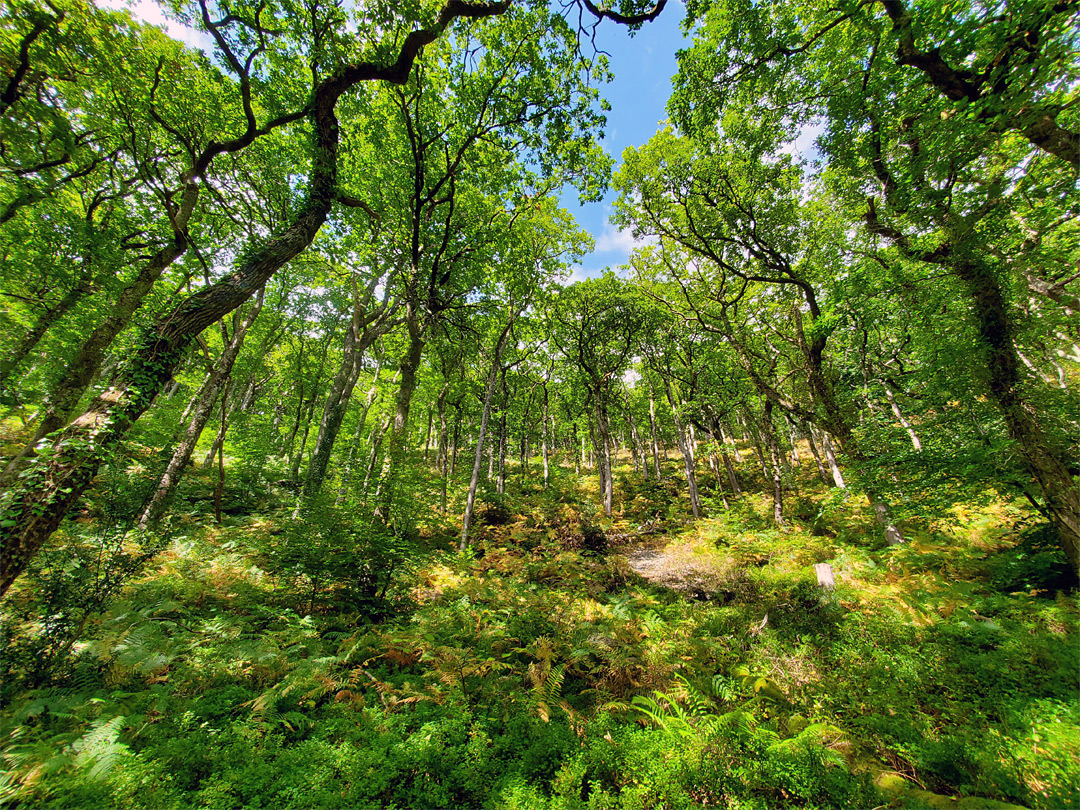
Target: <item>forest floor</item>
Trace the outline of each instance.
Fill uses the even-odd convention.
[[[929,807],[1066,809],[1080,806],[1080,716],[1077,594],[1060,556],[1022,501],[987,488],[923,489],[906,508],[910,543],[891,549],[877,533],[864,499],[823,487],[805,467],[791,472],[788,527],[779,529],[750,462],[739,468],[746,492],[725,510],[705,477],[706,516],[693,522],[674,458],[663,482],[641,480],[626,463],[616,470],[616,508],[609,518],[597,510],[596,476],[555,467],[551,486],[512,470],[506,494],[481,491],[477,530],[465,555],[455,552],[463,480],[452,481],[449,512],[440,513],[438,477],[413,482],[400,508],[412,534],[386,533],[363,518],[365,504],[325,505],[295,518],[292,498],[234,477],[220,526],[208,515],[210,476],[189,475],[164,535],[142,536],[123,530],[120,477],[99,490],[4,603],[0,799],[19,807],[212,808],[321,807],[660,808]],[[829,562],[838,581],[834,593],[818,587],[812,566]]]

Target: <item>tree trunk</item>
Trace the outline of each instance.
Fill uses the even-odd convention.
[[[503,350],[514,323],[521,310],[515,310],[499,336],[492,353],[492,364],[487,378],[473,468],[468,491],[459,546],[459,551],[464,551],[468,543],[468,535],[472,520],[476,494],[482,464],[484,443],[494,392],[499,375]]]
[[[652,389],[651,382],[649,388],[649,407],[652,455],[657,482],[662,481],[662,473],[660,461],[660,450],[657,435],[657,423],[655,411],[655,400]]]
[[[175,449],[157,488],[145,506],[139,520],[139,525],[144,528],[156,522],[163,512],[189,463],[200,436],[211,415],[214,404],[225,386],[247,334],[263,307],[264,293],[261,289],[251,310],[245,320],[239,324],[234,323],[233,337],[228,343],[193,400],[196,404],[185,432],[179,444]]]
[[[426,429],[423,444],[423,460],[426,464],[429,458],[430,444],[432,433],[434,417],[434,410],[433,405],[429,405],[427,412]]]
[[[783,508],[781,453],[772,419],[773,404],[767,398],[764,403],[761,424],[761,430],[764,440],[768,447],[770,461],[774,510],[774,520],[778,527],[782,528],[786,526]]]
[[[739,485],[735,471],[730,459],[726,451],[721,448],[721,455],[727,474],[732,491],[735,496],[741,495],[742,491]]]
[[[339,506],[344,503],[354,472],[356,458],[362,434],[371,408],[377,396],[377,385],[382,367],[382,358],[379,354],[372,382],[357,421],[347,459],[343,469],[341,480],[335,505]]]
[[[214,492],[214,503],[215,521],[219,526],[222,522],[222,503],[225,479],[225,473],[223,459],[223,445],[227,427],[227,404],[226,397],[222,396],[221,401],[221,406],[220,410],[221,420],[217,443],[218,449],[218,478]]]
[[[36,321],[32,327],[16,346],[11,355],[0,368],[0,384],[7,384],[15,376],[19,368],[52,326],[71,310],[85,297],[91,293],[97,282],[91,279],[90,270],[91,262],[83,261],[83,270],[76,283],[53,308],[46,310]]]
[[[813,434],[813,429],[807,424],[803,422],[803,431],[807,439],[810,450],[815,462],[821,481],[827,486],[833,486],[834,484],[822,461],[818,447]]]
[[[820,435],[822,447],[825,453],[834,484],[837,488],[846,489],[846,484],[836,458],[832,443],[828,433],[821,430]]]
[[[956,262],[953,269],[966,287],[973,306],[989,392],[1003,418],[1010,438],[1016,443],[1031,475],[1037,482],[1045,500],[1045,507],[1057,531],[1062,548],[1075,574],[1080,577],[1080,491],[1069,472],[1064,453],[1052,444],[1042,429],[1037,412],[1022,396],[1020,390],[1021,375],[1013,333],[1014,329],[1000,285],[989,267],[973,262]]]
[[[382,316],[386,314],[386,307],[361,315],[359,295],[354,286],[354,306],[352,322],[346,336],[341,364],[333,382],[325,404],[315,445],[312,454],[303,490],[303,497],[307,499],[315,497],[322,488],[331,455],[361,369],[363,356],[371,345],[386,331],[387,324]]]
[[[455,471],[459,448],[460,431],[462,416],[460,409],[458,410],[455,421],[449,464],[448,477],[453,477]]]
[[[446,396],[450,388],[448,380],[441,389],[436,401],[436,406],[439,424],[437,440],[437,448],[436,467],[441,477],[440,510],[444,514],[447,508],[448,480],[448,424],[446,416]]]
[[[368,462],[365,469],[365,477],[362,485],[362,489],[366,494],[378,463],[380,453],[385,435],[392,425],[394,415],[390,414],[386,418],[372,433],[371,438],[371,447]]]
[[[900,408],[890,387],[886,384],[884,387],[886,397],[893,413],[899,423],[905,430],[908,434],[914,449],[918,452],[922,452],[922,445],[919,437],[908,420],[904,416]]]
[[[670,382],[665,376],[663,379],[666,395],[671,406],[676,430],[676,435],[680,450],[683,456],[685,470],[691,503],[693,518],[700,518],[700,509],[699,496],[694,467],[694,461],[682,420],[679,414],[677,405]]]
[[[549,424],[550,417],[548,392],[545,384],[544,391],[544,398],[541,427],[542,441],[543,477],[543,481],[545,489],[549,484],[549,428],[553,429],[553,425]]]
[[[203,468],[211,468],[223,444],[226,431],[220,426],[211,444],[211,446],[203,463]],[[221,398],[221,403],[226,409],[226,415],[235,410],[236,390],[237,386],[235,380],[230,377],[225,382],[225,388]],[[229,407],[230,400],[233,401],[233,407]]]
[[[730,445],[736,462],[742,463],[742,458],[737,444],[733,436],[726,435],[722,426],[721,429],[721,437],[724,442]]]
[[[299,472],[310,433],[316,402],[320,393],[329,347],[336,335],[336,329],[329,333],[323,347],[313,386],[305,407],[301,399],[301,407],[305,410],[302,418],[303,430],[300,444],[290,456],[290,480],[295,489],[299,484]]]
[[[505,494],[507,445],[507,413],[504,407],[500,414],[500,429],[497,438],[498,458],[497,467],[496,490],[497,494]]]

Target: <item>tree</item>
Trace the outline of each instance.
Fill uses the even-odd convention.
[[[146,409],[177,366],[190,342],[210,325],[242,304],[285,264],[301,252],[314,239],[340,194],[337,181],[340,129],[335,109],[343,94],[363,81],[405,82],[422,47],[434,41],[457,17],[477,18],[505,13],[507,5],[474,6],[449,0],[430,27],[416,29],[405,37],[394,62],[358,61],[336,66],[327,78],[320,79],[316,69],[312,99],[299,110],[290,111],[260,127],[251,103],[250,76],[244,77],[261,46],[254,47],[245,68],[233,54],[229,62],[239,71],[246,126],[240,135],[224,143],[211,142],[185,176],[183,197],[173,217],[191,209],[199,189],[198,180],[217,155],[241,149],[266,130],[306,116],[313,130],[306,199],[280,234],[248,249],[231,273],[188,298],[143,333],[133,356],[116,382],[52,442],[50,449],[21,474],[18,485],[10,489],[0,514],[0,595],[6,591],[88,485],[106,453]],[[217,42],[229,58],[233,51],[218,30]],[[262,31],[261,23],[255,20],[255,31]]]
[[[643,327],[642,311],[625,282],[609,272],[598,279],[580,282],[567,289],[552,312],[552,339],[560,352],[572,366],[586,393],[585,405],[590,411],[590,426],[599,472],[605,514],[611,515],[613,496],[612,460],[612,416],[616,401],[616,392],[637,348],[637,339]]]
[[[1076,457],[1075,430],[1056,415],[1071,412],[1067,400],[1028,376],[1017,341],[1056,303],[1049,295],[1025,313],[1010,300],[1013,290],[1047,291],[1067,278],[1054,264],[1013,258],[1025,254],[1019,242],[1029,243],[1040,258],[1074,217],[1069,197],[1080,156],[1076,126],[1077,65],[1069,58],[1075,3],[1028,2],[1005,7],[973,5],[912,11],[905,3],[885,0],[828,11],[792,2],[757,8],[734,27],[723,2],[697,7],[698,43],[684,56],[673,110],[681,126],[695,132],[759,116],[774,122],[822,119],[827,129],[818,143],[829,163],[825,175],[851,222],[860,222],[870,250],[886,264],[904,261],[925,277],[944,273],[970,328],[963,338],[979,358],[978,375],[1028,473],[1035,480],[1070,563],[1080,573],[1080,496],[1068,469]],[[1019,239],[1014,222],[1023,222],[1028,233]],[[1055,402],[1051,408],[1037,407],[1034,402]]]

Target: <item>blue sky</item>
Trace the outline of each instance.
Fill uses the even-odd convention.
[[[671,93],[671,79],[677,71],[676,51],[685,46],[680,26],[685,10],[682,2],[670,2],[655,22],[645,24],[632,38],[624,27],[606,21],[597,27],[596,46],[609,54],[610,67],[616,78],[601,88],[601,93],[611,104],[603,147],[619,163],[625,147],[642,145],[656,132],[660,123],[667,120],[666,105]],[[603,202],[579,206],[576,193],[565,194],[561,202],[596,240],[596,249],[574,269],[573,279],[596,277],[608,267],[615,268],[625,263],[635,243],[628,231],[621,232],[607,222],[616,194],[610,190]]]

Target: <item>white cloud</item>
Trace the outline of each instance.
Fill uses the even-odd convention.
[[[585,268],[579,265],[576,265],[571,268],[571,273],[569,277],[561,280],[560,282],[564,287],[587,279],[598,278],[608,269],[607,267],[597,268]]]
[[[795,158],[803,158],[811,161],[821,157],[814,142],[825,130],[824,122],[814,122],[801,128],[799,133],[794,141],[782,147],[779,151]]]
[[[625,260],[633,249],[649,244],[655,243],[655,237],[646,237],[642,239],[636,239],[629,228],[617,230],[610,224],[605,224],[603,231],[596,239],[595,253],[617,253],[622,254]]]
[[[214,46],[213,40],[207,33],[184,25],[166,17],[159,6],[152,0],[99,0],[99,5],[105,8],[117,10],[128,8],[135,20],[164,28],[169,36],[184,43],[191,48],[205,51],[210,55]]]

